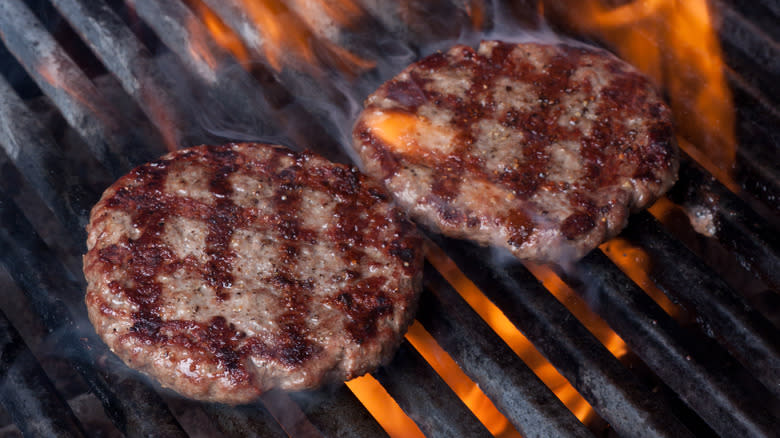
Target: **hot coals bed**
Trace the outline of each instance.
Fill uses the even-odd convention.
[[[773,436],[777,432],[780,390],[778,195],[778,51],[780,7],[774,1],[595,1],[488,2],[459,0],[426,2],[275,0],[131,0],[15,0],[0,2],[0,146],[0,231],[3,293],[0,302],[0,433],[36,436],[194,435],[325,436],[591,436]],[[97,338],[86,319],[81,261],[87,213],[105,186],[132,167],[180,146],[236,140],[262,140],[309,148],[337,161],[351,160],[343,148],[362,98],[412,60],[457,41],[474,44],[480,37],[555,40],[563,34],[609,47],[650,75],[663,88],[675,114],[683,157],[679,180],[671,192],[648,211],[633,216],[626,231],[573,265],[562,268],[519,263],[496,251],[432,235],[427,245],[428,262],[420,312],[394,361],[371,375],[312,393],[266,393],[257,404],[235,407],[185,401],[124,367]]]

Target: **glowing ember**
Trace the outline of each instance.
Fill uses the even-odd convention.
[[[587,422],[594,414],[593,408],[576,390],[541,354],[533,345],[484,294],[484,293],[459,270],[453,261],[446,256],[442,250],[430,242],[426,244],[426,256],[431,263],[456,290],[461,296],[543,382],[580,421]]]
[[[520,437],[520,435],[509,422],[504,415],[500,413],[494,405],[474,382],[467,377],[453,359],[442,349],[431,335],[425,330],[421,324],[415,321],[408,331],[406,338],[434,369],[489,431],[495,436],[501,438]]]
[[[650,258],[645,251],[623,239],[619,238],[615,238],[599,246],[605,254],[634,282],[640,286],[666,313],[675,318],[679,318],[684,312],[681,308],[669,300],[669,299],[655,284],[649,277],[648,273],[651,266]]]
[[[619,358],[626,354],[628,349],[624,341],[608,326],[604,320],[591,310],[587,303],[567,285],[563,281],[560,277],[547,266],[530,263],[524,264],[534,276],[573,314],[615,357]]]
[[[604,0],[568,1],[544,1],[546,13],[555,21],[574,28],[578,32],[602,40],[616,50],[618,54],[654,79],[668,94],[679,132],[693,143],[694,147],[690,148],[688,143],[682,144],[683,148],[698,161],[702,163],[724,183],[731,184],[730,172],[735,161],[736,148],[735,131],[735,119],[731,95],[725,78],[720,46],[713,24],[713,17],[706,0],[635,0],[617,7],[609,6],[615,2]]]
[[[377,421],[384,430],[393,438],[422,438],[424,435],[417,426],[402,410],[395,401],[386,391],[376,379],[368,374],[345,383],[349,388]]]

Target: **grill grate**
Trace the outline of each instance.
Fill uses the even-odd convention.
[[[117,431],[128,436],[199,436],[211,429],[230,436],[383,436],[387,433],[345,385],[307,393],[270,392],[254,405],[235,407],[179,400],[124,367],[93,334],[82,304],[84,280],[68,258],[83,251],[84,225],[103,184],[176,145],[258,137],[293,144],[304,144],[334,160],[349,160],[338,147],[350,122],[345,88],[363,96],[384,78],[369,72],[367,80],[351,82],[335,68],[326,87],[310,73],[288,69],[275,73],[266,65],[246,70],[226,51],[207,39],[205,52],[192,47],[206,29],[192,8],[196,0],[132,0],[134,16],[114,0],[49,0],[110,73],[111,86],[91,78],[23,1],[0,2],[0,35],[6,46],[77,136],[77,149],[98,167],[83,168],[63,147],[64,138],[40,120],[39,112],[0,74],[0,164],[8,171],[0,180],[0,261],[56,347],[101,404]],[[646,251],[654,262],[648,276],[673,300],[696,318],[695,326],[673,319],[598,249],[561,275],[629,345],[634,362],[617,358],[519,262],[492,265],[493,250],[434,235],[429,236],[511,321],[590,404],[611,429],[580,422],[431,265],[426,266],[424,292],[418,320],[523,436],[588,436],[613,432],[623,436],[773,436],[780,427],[780,344],[777,329],[709,266],[648,212],[635,215],[621,237]],[[667,197],[680,207],[705,206],[712,213],[716,231],[711,239],[733,254],[740,265],[771,289],[779,286],[780,248],[776,233],[779,183],[775,126],[780,122],[775,85],[777,34],[766,26],[765,16],[752,10],[742,13],[732,0],[715,0],[711,3],[722,11],[722,35],[739,117],[738,197],[689,157],[683,157],[680,180]],[[87,430],[49,379],[33,343],[20,334],[0,308],[0,400],[18,429],[30,435],[83,436]],[[409,342],[404,342],[394,360],[373,374],[426,436],[490,436],[489,431]],[[376,71],[389,71],[394,60],[415,55],[427,37],[440,38],[447,27],[430,16],[432,35],[425,35],[425,27],[398,22],[397,10],[365,0],[371,36],[390,36]],[[265,44],[235,0],[204,2],[258,52]],[[417,11],[423,16],[441,8],[454,32],[462,29],[466,2],[440,0]],[[32,190],[55,218],[58,238],[50,236],[19,195]],[[378,51],[375,43],[337,32],[329,38],[352,48]],[[149,47],[137,27],[154,31],[161,47]],[[776,14],[774,3],[766,1],[755,7]],[[202,431],[193,417],[209,423]],[[208,124],[216,116],[221,131]]]
[[[514,426],[523,434],[528,435],[585,437],[590,435],[580,422],[549,391],[485,322],[481,320],[445,281],[438,272],[429,265],[425,273],[426,291],[421,300],[418,319],[473,380],[493,399],[499,409],[513,419],[523,419],[522,423],[515,421]]]
[[[77,418],[62,398],[58,396],[56,390],[19,334],[1,310],[0,313],[0,363],[0,373],[4,376],[0,384],[0,396],[3,406],[8,407],[11,415],[22,428],[22,432],[29,436],[54,436],[81,437],[85,434]]]
[[[688,434],[671,410],[656,399],[647,396],[647,388],[627,369],[558,301],[523,266],[514,266],[508,269],[492,269],[473,261],[489,258],[488,251],[468,243],[435,238],[460,268],[506,315],[529,339],[542,353],[578,390],[602,417],[610,423],[618,433],[629,435],[639,428],[650,436],[684,436]]]

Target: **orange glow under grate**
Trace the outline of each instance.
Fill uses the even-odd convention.
[[[581,421],[587,422],[593,414],[593,409],[589,404],[574,388],[542,355],[533,345],[485,295],[457,267],[438,247],[429,242],[426,253],[429,261],[456,290],[461,296],[488,324],[527,365]]]
[[[680,134],[694,143],[680,141],[681,147],[731,189],[738,190],[730,175],[736,152],[733,105],[723,70],[723,64],[711,13],[705,0],[630,0],[617,7],[609,0],[543,1],[537,3],[539,14],[560,19],[580,33],[604,41],[622,57],[653,78],[669,96]],[[276,72],[288,67],[303,70],[317,76],[323,68],[339,71],[349,76],[371,69],[375,64],[334,43],[310,24],[325,15],[339,28],[351,29],[365,12],[355,0],[321,0],[284,2],[279,0],[240,0],[244,14],[254,23],[258,41],[247,41],[230,29],[200,0],[187,0],[205,26],[207,34],[193,34],[191,44],[192,53],[215,69],[217,60],[208,45],[214,43],[228,51],[245,66],[254,58],[261,58]],[[595,414],[592,408],[505,316],[454,264],[439,248],[429,245],[427,258],[468,303],[581,421],[588,423]],[[518,436],[517,431],[426,331],[420,324],[414,323],[406,338],[423,356],[494,435],[500,437]],[[527,263],[528,268],[560,302],[618,358],[627,353],[626,344],[550,268]],[[363,376],[346,384],[392,437],[423,437],[420,430],[372,376]],[[673,317],[682,313],[649,279],[650,260],[645,252],[621,239],[615,239],[600,246],[603,252]],[[469,0],[463,3],[474,28],[479,30],[487,21],[487,1]],[[671,206],[661,200],[650,212],[661,218]],[[168,132],[165,139],[170,148],[175,148],[174,132]]]
[[[634,0],[615,7],[615,2],[607,0],[586,0],[568,1],[542,1],[547,6],[544,10],[553,21],[562,23],[581,34],[591,36],[605,42],[616,51],[618,55],[651,77],[667,93],[679,134],[692,142],[679,143],[684,150],[729,188],[739,190],[731,175],[735,162],[736,148],[735,114],[731,93],[726,80],[722,53],[715,26],[715,18],[706,0]]]
[[[499,412],[495,406],[474,382],[468,378],[449,354],[440,347],[436,341],[424,328],[420,323],[415,321],[408,331],[406,338],[442,378],[488,430],[496,437],[503,438],[520,437],[520,435],[509,422],[505,416]]]
[[[210,38],[217,44],[230,52],[245,66],[255,53],[259,59],[265,60],[274,70],[279,71],[288,66],[319,76],[322,67],[332,68],[350,76],[373,68],[375,63],[359,56],[347,49],[328,40],[325,35],[320,35],[307,23],[307,19],[314,20],[322,19],[319,15],[324,14],[335,23],[347,29],[364,13],[356,3],[346,0],[335,2],[319,1],[290,5],[278,0],[240,0],[244,14],[253,25],[254,36],[248,41],[228,28],[216,14],[200,0],[188,0],[194,11],[204,23],[209,34],[203,36],[193,35],[193,47],[204,59],[208,60],[208,51],[203,51],[204,44],[196,44],[199,38]]]
[[[424,435],[417,426],[403,411],[377,380],[369,374],[368,374],[345,383],[349,388],[377,421],[384,430],[393,438],[422,438]]]

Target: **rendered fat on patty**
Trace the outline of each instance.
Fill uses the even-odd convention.
[[[633,67],[601,49],[579,45],[526,43],[521,45],[487,40],[477,50],[461,45],[427,57],[411,65],[368,97],[353,130],[353,145],[362,160],[366,172],[382,181],[415,221],[446,235],[506,248],[521,259],[550,262],[577,259],[624,228],[629,212],[642,209],[671,187],[677,177],[678,157],[670,111],[649,80]]]
[[[274,388],[297,390],[346,380],[371,371],[392,356],[413,317],[420,289],[422,256],[420,237],[403,212],[391,205],[386,190],[351,167],[332,163],[310,153],[296,153],[280,147],[246,143],[188,148],[136,168],[107,189],[91,214],[84,268],[88,284],[86,299],[90,320],[109,347],[130,366],[155,377],[162,384],[192,398],[236,404],[254,400],[261,392]]]

